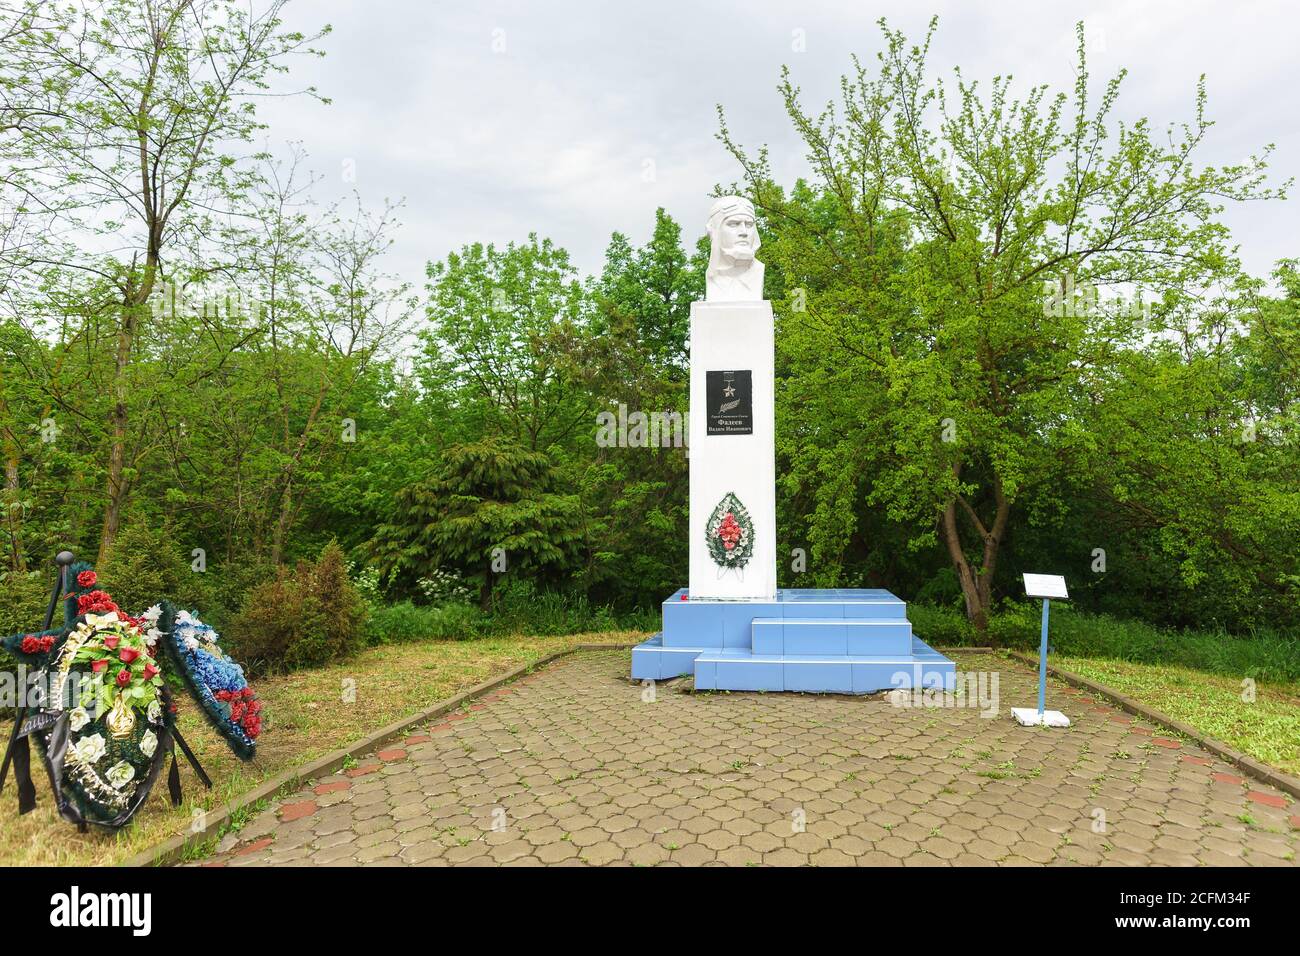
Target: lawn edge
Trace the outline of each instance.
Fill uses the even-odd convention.
[[[186,848],[220,832],[236,813],[261,801],[272,799],[282,791],[293,789],[305,781],[329,774],[340,768],[349,757],[359,757],[394,739],[412,727],[444,714],[499,687],[568,655],[580,652],[599,650],[624,650],[635,647],[636,643],[582,643],[552,653],[534,662],[520,665],[407,717],[387,725],[344,748],[333,751],[311,761],[287,769],[205,815],[205,827],[199,830],[184,832],[129,857],[117,865],[124,867],[166,866],[181,859]]]
[[[1049,661],[1047,669],[1050,674],[1070,684],[1107,698],[1128,712],[1151,721],[1185,737],[1256,779],[1286,792],[1300,800],[1300,779],[1261,762],[1235,749],[1227,744],[1130,697],[1111,687],[1053,665]],[[1009,655],[1023,663],[1038,668],[1038,659],[1018,651],[1008,651]]]

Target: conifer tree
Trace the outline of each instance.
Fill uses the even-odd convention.
[[[555,493],[556,472],[548,456],[494,438],[450,447],[444,454],[440,470],[430,479],[412,484],[398,492],[391,522],[379,527],[371,547],[389,580],[425,577],[440,567],[452,568],[478,584],[481,608],[490,610],[494,584],[499,575],[517,569],[546,573],[567,570],[576,561],[583,539],[582,514],[578,496]]]

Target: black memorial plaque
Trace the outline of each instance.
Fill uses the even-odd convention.
[[[753,433],[752,370],[716,371],[706,371],[707,435],[748,435]]]

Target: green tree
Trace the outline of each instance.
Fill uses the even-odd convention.
[[[336,542],[330,541],[314,565],[301,567],[299,573],[298,634],[286,649],[285,664],[293,668],[317,666],[350,656],[362,648],[368,611],[364,599],[348,576],[345,556]]]
[[[371,548],[386,576],[415,580],[445,566],[478,583],[481,609],[490,610],[494,585],[498,576],[505,572],[536,576],[570,570],[584,543],[578,496],[556,492],[556,472],[546,455],[493,439],[448,447],[434,477],[410,484],[398,492],[389,522],[378,528]]]
[[[672,424],[661,430],[657,447],[594,447],[594,452],[580,457],[584,467],[579,480],[591,547],[586,566],[586,586],[602,599],[620,604],[655,605],[684,581],[687,557],[687,494],[688,470],[684,440],[689,398],[688,361],[690,304],[703,298],[705,255],[698,248],[690,255],[682,242],[680,225],[659,208],[651,236],[644,245],[635,246],[622,234],[612,236],[600,276],[591,284],[596,334],[588,363],[588,385],[601,409],[617,416],[622,405],[631,413],[677,415],[684,425],[674,434]]]
[[[71,242],[41,244],[24,262],[37,270],[55,266],[92,275],[113,295],[100,309],[112,322],[104,508],[98,553],[105,557],[117,535],[134,472],[129,454],[140,331],[149,313],[147,304],[169,270],[177,280],[187,274],[185,262],[224,217],[236,213],[255,176],[230,153],[235,144],[249,143],[259,129],[254,104],[293,53],[310,51],[311,38],[282,28],[282,0],[272,0],[258,13],[233,0],[112,0],[87,6],[53,5],[27,0],[14,19],[25,27],[12,37],[0,66],[0,88],[22,105],[5,120],[19,136],[5,179],[48,210],[44,226],[52,232],[98,237],[100,246],[120,250],[105,256],[89,256]]]
[[[1094,438],[1083,472],[1084,499],[1095,504],[1080,511],[1097,538],[1108,545],[1109,571],[1122,577],[1131,598],[1124,610],[1178,625],[1217,624],[1233,628],[1293,626],[1300,620],[1300,554],[1293,544],[1300,535],[1300,399],[1289,347],[1300,340],[1300,318],[1292,298],[1267,299],[1250,292],[1207,303],[1178,332],[1122,355],[1105,386],[1082,413]]]
[[[614,234],[606,252],[606,260],[595,289],[602,329],[627,335],[620,320],[629,321],[639,353],[638,364],[660,374],[670,372],[678,379],[686,376],[689,347],[689,324],[691,303],[704,298],[704,265],[708,260],[697,252],[693,258],[682,245],[681,227],[660,207],[656,211],[654,228],[648,244],[635,249],[623,234]]]
[[[1104,383],[1125,352],[1138,347],[1208,287],[1235,280],[1240,270],[1219,215],[1222,201],[1280,196],[1263,184],[1266,155],[1226,167],[1197,166],[1196,154],[1210,127],[1201,83],[1193,121],[1156,135],[1147,120],[1124,124],[1111,117],[1124,72],[1111,79],[1093,102],[1081,24],[1074,96],[1035,86],[1016,99],[1009,76],[995,79],[986,92],[957,72],[955,85],[927,77],[929,38],[915,47],[882,23],[885,43],[874,74],[860,63],[842,83],[842,103],[817,115],[806,113],[787,71],[779,89],[807,152],[817,185],[786,192],[775,182],[765,150],[750,156],[723,125],[722,138],[744,169],[747,187],[776,240],[763,246],[781,274],[779,348],[786,372],[784,426],[800,440],[838,451],[794,460],[794,480],[837,503],[820,513],[823,548],[852,534],[859,495],[911,528],[914,547],[941,542],[955,570],[969,618],[983,631],[994,599],[994,577],[1017,503],[1031,495],[1052,496],[1052,486],[1079,464],[1092,438],[1073,414],[1081,397]],[[854,471],[868,456],[876,460],[868,488],[859,489]],[[1118,292],[1140,288],[1153,309],[1118,300]],[[1106,290],[1095,301],[1066,295],[1070,288]],[[844,420],[846,401],[861,409]]]
[[[201,575],[194,573],[185,562],[180,548],[165,525],[152,523],[145,515],[136,512],[128,514],[120,534],[101,563],[96,568],[101,586],[113,595],[115,602],[128,614],[137,615],[150,606],[166,599],[186,608],[200,606],[202,594],[197,582]]]
[[[274,429],[251,429],[260,440],[249,449],[267,484],[257,499],[266,509],[254,519],[266,528],[272,565],[283,562],[288,537],[308,498],[304,486],[313,477],[319,478],[328,459],[354,459],[358,415],[376,363],[381,363],[407,329],[415,304],[407,285],[380,271],[379,263],[392,244],[396,207],[390,204],[373,214],[355,197],[356,211],[345,218],[335,206],[315,220],[305,210],[310,182],[302,182],[302,152],[295,149],[290,162],[273,164],[255,195],[261,231],[250,240],[246,273],[264,290],[261,334],[251,343],[252,364],[266,376],[270,409],[257,405],[258,415],[274,415]]]
[[[582,357],[588,340],[584,292],[566,251],[532,234],[524,245],[511,243],[504,249],[474,243],[428,267],[428,315],[431,325],[423,334],[424,352],[419,370],[423,386],[432,391],[444,390],[454,395],[457,411],[475,434],[496,434],[534,451],[570,441],[592,419],[591,397],[581,384]]]

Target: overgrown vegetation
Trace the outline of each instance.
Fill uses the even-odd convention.
[[[1053,662],[1071,671],[1104,684],[1149,705],[1155,709],[1286,773],[1300,776],[1300,686],[1294,682],[1280,686],[1261,684],[1255,688],[1243,682],[1240,671],[1221,674],[1207,674],[1205,670],[1160,663],[1136,663],[1126,660],[1085,657],[1059,657]]]
[[[328,544],[316,562],[300,562],[292,574],[280,568],[271,579],[252,588],[229,633],[229,647],[234,656],[256,672],[280,666],[290,669],[320,666],[352,656],[364,646],[368,608],[357,586],[348,577],[344,554],[336,542]]]
[[[1109,659],[1146,665],[1165,664],[1240,680],[1247,678],[1284,685],[1300,683],[1300,640],[1293,634],[1267,629],[1234,635],[1223,630],[1164,629],[1136,620],[1078,611],[1058,602],[1050,612],[1049,653],[1074,658]],[[1009,604],[990,616],[987,631],[981,635],[959,609],[912,604],[907,611],[915,633],[929,644],[943,646],[979,646],[991,640],[998,646],[1037,653],[1041,629],[1041,605]]]
[[[487,612],[469,603],[452,603],[439,606],[418,605],[405,601],[376,608],[372,613],[369,628],[369,639],[372,644],[398,643],[429,638],[462,639],[523,633],[541,635],[558,635],[609,630],[652,632],[660,627],[660,608],[633,609],[619,612],[610,606],[594,606],[583,595],[568,595],[558,591],[539,590],[527,582],[516,582],[503,587],[493,608]]]

